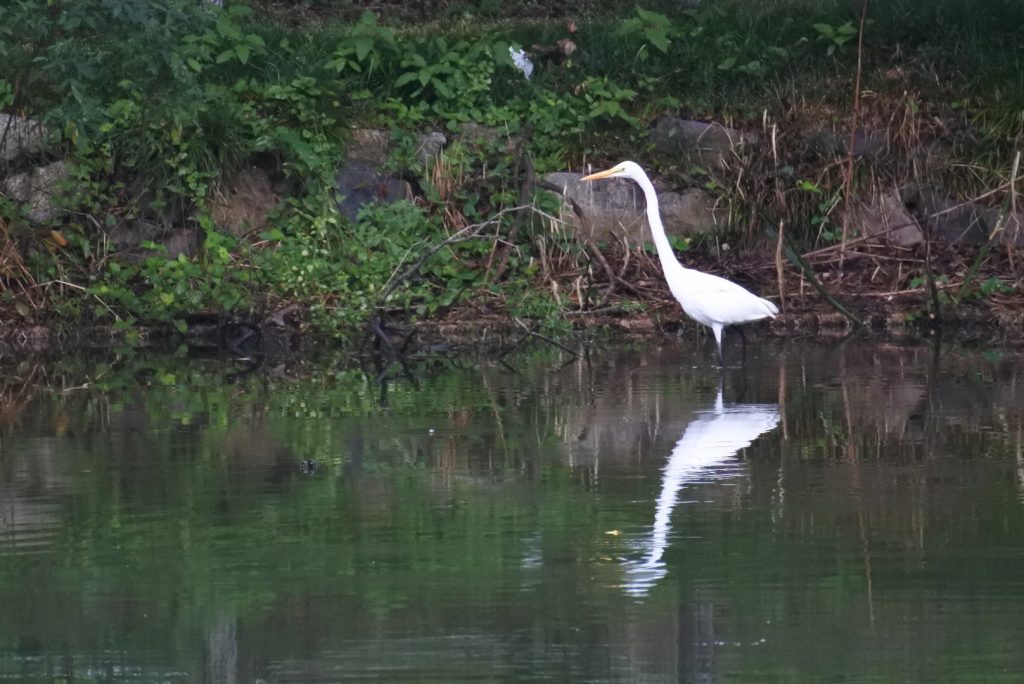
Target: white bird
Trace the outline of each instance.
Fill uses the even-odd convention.
[[[627,178],[636,182],[644,193],[648,220],[666,280],[673,295],[690,318],[712,329],[716,340],[719,365],[723,365],[722,352],[722,334],[724,327],[737,325],[775,317],[779,311],[775,304],[752,293],[743,287],[721,277],[684,267],[675,257],[666,235],[660,215],[658,199],[654,187],[643,169],[633,161],[624,161],[613,168],[583,177],[583,182],[609,178]]]

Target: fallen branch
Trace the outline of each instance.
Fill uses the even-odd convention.
[[[864,323],[854,314],[826,290],[807,263],[787,242],[782,240],[782,249],[788,260],[798,268],[812,285],[829,303],[834,309],[858,327],[863,327]],[[771,239],[779,240],[778,232],[771,226],[766,226],[765,230]]]

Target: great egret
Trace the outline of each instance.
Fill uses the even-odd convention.
[[[583,182],[609,178],[629,178],[639,185],[646,199],[646,212],[666,281],[673,295],[690,318],[712,329],[716,342],[719,365],[724,365],[722,354],[722,334],[725,326],[737,325],[775,317],[778,311],[775,304],[752,293],[741,286],[718,276],[683,267],[676,258],[668,241],[660,215],[658,199],[654,187],[643,169],[633,161],[625,161],[612,168],[583,177]]]

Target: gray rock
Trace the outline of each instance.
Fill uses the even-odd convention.
[[[2,188],[4,194],[14,200],[27,205],[27,219],[34,223],[42,223],[56,219],[62,213],[57,201],[61,184],[68,179],[68,171],[63,161],[58,161],[44,166],[35,168],[27,172],[13,175],[4,180]]]
[[[918,223],[904,205],[900,197],[893,191],[872,198],[870,202],[856,202],[851,209],[850,221],[853,226],[859,229],[861,235],[866,236],[882,235],[890,244],[902,246],[912,246],[922,243],[924,238],[923,233]]]
[[[807,143],[812,149],[825,156],[845,156],[849,154],[850,144],[850,136],[848,131],[818,130],[810,132],[807,136]],[[886,133],[882,131],[858,129],[854,135],[852,148],[854,157],[864,159],[880,159],[889,153],[889,145]]]
[[[347,159],[361,161],[374,166],[382,166],[387,162],[391,147],[391,137],[389,131],[357,128],[352,130],[352,137],[348,145],[346,152]]]
[[[146,218],[137,218],[119,224],[108,233],[108,239],[112,247],[120,253],[119,258],[130,262],[141,262],[148,258],[156,256],[174,259],[180,254],[193,259],[198,253],[203,238],[199,230],[193,228],[173,229]],[[151,242],[163,246],[163,250],[141,249],[142,242]]]
[[[577,217],[570,207],[563,213],[575,226],[578,236],[589,241],[601,241],[620,236],[624,237],[631,246],[639,246],[652,240],[646,216],[646,204],[642,193],[636,184],[627,180],[609,180],[598,183],[581,182],[579,173],[558,172],[546,176],[547,182],[564,189],[563,197],[575,204],[581,214]],[[713,199],[703,190],[689,189],[681,192],[659,191],[659,203],[667,234],[680,237],[692,235],[715,225],[717,219]]]
[[[142,218],[138,218],[120,223],[108,232],[107,237],[114,250],[121,251],[135,248],[145,241],[157,242],[166,231],[160,223]]]
[[[417,142],[416,155],[417,159],[425,165],[435,160],[442,152],[447,143],[447,138],[442,132],[434,131],[420,136]]]
[[[497,143],[503,134],[498,128],[486,126],[472,122],[465,122],[458,125],[458,137],[463,144],[479,147],[488,147]]]
[[[930,188],[914,188],[905,192],[904,200],[907,207],[927,229],[931,238],[955,243],[979,245],[988,241],[990,235],[999,223],[1001,212],[997,209],[972,202],[960,202]],[[997,243],[1015,246],[1024,246],[1024,218],[1019,213],[1005,218],[1002,223],[1002,231],[997,237]]]
[[[650,133],[650,140],[657,152],[665,154],[682,154],[687,164],[705,167],[720,167],[726,164],[739,148],[745,145],[756,144],[760,137],[753,133],[746,133],[717,124],[682,119],[668,116],[660,119]]]
[[[391,203],[404,199],[411,199],[412,191],[408,182],[388,175],[379,168],[361,160],[351,159],[342,167],[337,176],[338,193],[341,197],[339,203],[339,211],[351,221],[355,221],[361,208],[367,204],[375,202]]]
[[[0,113],[0,160],[9,161],[13,160],[24,154],[29,154],[42,150],[49,132],[42,124],[33,120],[2,113]]]

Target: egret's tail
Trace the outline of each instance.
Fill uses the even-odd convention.
[[[778,307],[774,303],[770,301],[765,299],[760,299],[764,304],[769,316],[773,318],[778,314]]]

